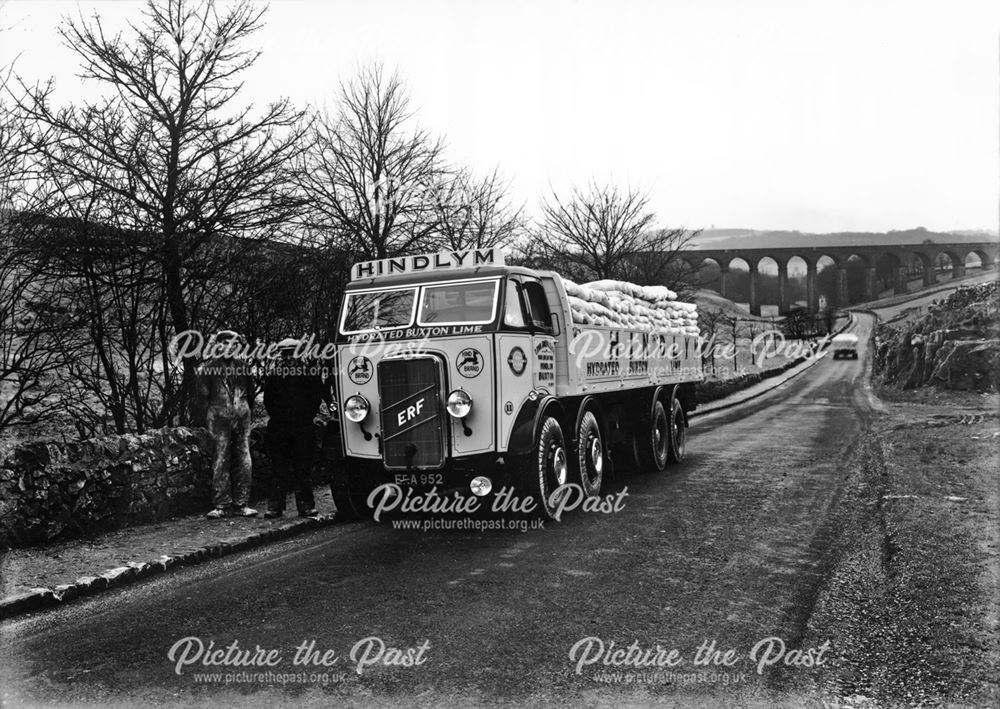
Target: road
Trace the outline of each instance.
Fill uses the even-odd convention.
[[[764,638],[779,636],[789,649],[798,647],[825,574],[833,562],[828,542],[838,526],[833,510],[844,481],[844,463],[871,410],[864,355],[858,362],[828,358],[767,394],[739,407],[694,419],[687,461],[663,474],[636,474],[623,478],[612,491],[627,491],[620,512],[579,512],[537,531],[413,531],[370,522],[336,526],[266,548],[162,575],[149,581],[4,624],[0,662],[4,707],[44,701],[60,705],[134,706],[138,703],[251,705],[356,703],[396,706],[518,702],[612,706],[664,699],[767,704],[775,696],[793,700],[812,692],[823,668],[763,666],[759,675],[750,650]],[[672,672],[702,672],[704,681],[663,674],[672,668],[642,666],[643,678],[603,673],[636,670],[636,666],[581,665],[579,675],[570,648],[588,636],[619,648],[673,651],[683,660]],[[167,654],[177,641],[192,636],[224,646],[278,651],[279,663],[269,668],[187,666],[178,675]],[[321,677],[284,678],[287,684],[196,682],[195,672],[269,671],[285,675],[317,669],[292,665],[296,647],[309,640],[338,656],[323,687]],[[349,654],[358,641],[373,636],[420,665],[366,667],[359,676]],[[698,646],[713,639],[717,650],[733,649],[730,666],[695,667]],[[873,322],[863,315],[852,326],[865,344]],[[598,644],[592,640],[587,660],[597,656]]]

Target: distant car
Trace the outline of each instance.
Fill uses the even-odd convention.
[[[831,347],[834,359],[838,359],[842,357],[848,357],[854,359],[858,359],[858,353],[857,349],[858,343],[858,337],[854,334],[846,333],[835,336],[832,340]]]

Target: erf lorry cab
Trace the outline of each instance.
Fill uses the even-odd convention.
[[[484,249],[409,256],[354,264],[341,308],[336,349],[343,456],[333,482],[335,502],[345,514],[370,515],[367,499],[373,489],[386,483],[443,490],[459,485],[477,492],[511,485],[538,502],[536,509],[551,516],[554,508],[553,493],[567,483],[577,483],[588,498],[598,496],[615,452],[615,463],[663,470],[669,460],[682,460],[688,415],[695,407],[695,384],[702,376],[696,336],[575,323],[563,282],[559,274],[506,265],[500,250]]]

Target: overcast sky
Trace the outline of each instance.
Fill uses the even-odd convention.
[[[648,191],[661,225],[828,231],[852,230],[997,228],[1000,158],[1000,3],[967,1],[782,2],[609,0],[599,2],[467,0],[408,1],[404,0],[273,0],[259,41],[265,53],[246,81],[245,100],[261,103],[283,94],[302,104],[330,105],[338,81],[350,76],[359,63],[376,60],[399,70],[409,87],[422,125],[446,138],[451,159],[485,173],[498,165],[511,181],[514,195],[533,211],[541,194],[594,180],[627,184]],[[56,101],[80,101],[88,91],[75,77],[75,57],[60,45],[55,29],[63,15],[99,12],[111,26],[136,13],[138,4],[127,1],[0,0],[0,67],[12,62],[23,77],[57,79]]]

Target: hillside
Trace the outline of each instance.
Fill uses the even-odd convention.
[[[932,306],[928,314],[900,325],[884,324],[877,329],[874,369],[876,376],[885,384],[905,389],[925,386],[974,391],[1000,390],[1000,281],[961,288]]]
[[[697,305],[700,311],[709,310],[717,310],[721,311],[728,316],[736,316],[743,320],[770,320],[770,318],[761,318],[750,315],[746,309],[738,305],[734,302],[721,296],[720,294],[714,291],[705,289],[701,289],[694,292],[693,295],[688,296],[689,300]]]

